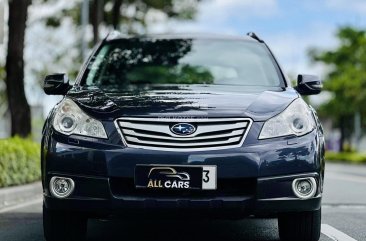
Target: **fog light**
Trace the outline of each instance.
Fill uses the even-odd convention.
[[[317,186],[315,179],[316,178],[310,177],[306,178],[303,178],[295,179],[292,184],[292,188],[295,195],[300,198],[303,199],[308,199],[314,196],[316,192]]]
[[[50,181],[50,191],[53,196],[59,198],[65,198],[71,195],[75,187],[75,183],[74,182],[71,178],[61,177],[52,177]]]

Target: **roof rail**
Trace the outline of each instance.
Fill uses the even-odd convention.
[[[132,36],[119,32],[121,31],[113,30],[110,32],[109,32],[105,39],[105,40],[109,41],[107,40],[113,40],[119,38],[127,38]]]
[[[257,36],[254,32],[248,32],[247,35],[248,36],[262,43],[264,43],[264,41]]]

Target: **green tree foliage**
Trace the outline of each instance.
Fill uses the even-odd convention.
[[[186,20],[193,19],[196,13],[198,3],[202,0],[90,0],[90,21],[93,27],[94,36],[98,33],[99,25],[102,24],[128,34],[142,33],[146,31],[149,25],[151,20],[148,16],[152,14],[158,14],[163,15],[167,18],[172,18],[182,20]],[[80,25],[81,1],[80,4],[76,4],[74,8],[66,9],[60,14],[47,19],[47,23],[49,26],[58,27],[63,16],[71,16],[74,20],[75,24]],[[97,40],[97,36],[94,37],[94,42]],[[57,1],[55,0],[45,0],[48,1]]]
[[[131,23],[136,22],[140,23],[143,27],[147,25],[146,18],[147,14],[152,10],[159,11],[166,14],[168,18],[188,19],[192,19],[196,11],[196,6],[197,0],[105,0],[104,2],[107,10],[104,15],[105,16],[104,20],[107,24],[112,26],[117,29],[119,28],[120,24],[127,26],[132,27]],[[113,7],[108,7],[108,5]]]
[[[332,99],[320,107],[320,114],[332,118],[337,127],[341,129],[341,149],[345,141],[350,138],[353,128],[354,113],[359,112],[363,117],[366,113],[366,31],[357,29],[350,27],[341,27],[336,34],[341,44],[336,49],[323,51],[314,49],[310,51],[310,55],[313,61],[322,62],[330,67],[330,71],[324,85],[325,89],[332,93]]]

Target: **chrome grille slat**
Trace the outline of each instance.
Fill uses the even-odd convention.
[[[164,146],[179,147],[191,147],[193,146],[197,147],[210,145],[214,146],[222,144],[229,144],[234,142],[238,142],[241,138],[241,137],[228,138],[227,140],[221,141],[204,142],[200,143],[174,143],[168,142],[150,141],[146,141],[138,139],[138,138],[126,136],[126,140],[134,143],[150,145]]]
[[[248,118],[193,118],[189,119],[185,118],[180,119],[152,118],[119,118],[114,122],[120,134],[125,145],[134,148],[140,148],[154,150],[179,151],[192,151],[215,150],[241,147],[253,121]],[[180,123],[189,123],[196,126],[196,130],[192,135],[186,136],[177,135],[170,131],[171,126]]]
[[[200,138],[199,136],[195,137],[175,137],[159,136],[159,139],[177,141],[187,141],[202,140],[218,138],[229,137],[238,136],[243,134],[244,132],[244,130],[234,130],[227,134],[217,135],[201,136]],[[123,131],[123,135],[127,137],[128,136],[138,137],[149,138],[157,138],[157,135],[154,135],[139,133],[133,130],[129,129],[124,129]]]
[[[165,117],[159,118],[151,118],[131,117],[124,117],[119,119],[120,120],[126,121],[149,122],[151,121],[155,122],[155,121],[160,123],[163,122],[171,122],[175,123],[184,122],[188,122],[192,121],[196,123],[216,122],[228,122],[241,121],[245,120],[247,121],[251,119],[245,118],[197,118],[191,119],[193,118],[163,118]]]

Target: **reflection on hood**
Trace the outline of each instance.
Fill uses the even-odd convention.
[[[225,117],[249,117],[256,121],[263,121],[283,111],[294,99],[298,98],[298,94],[291,88],[286,91],[279,87],[237,86],[219,85],[147,85],[143,86],[126,86],[123,88],[110,87],[106,88],[88,87],[77,87],[69,91],[67,96],[73,99],[82,108],[88,113],[93,116],[104,119],[113,119],[124,116],[146,116],[153,117],[174,116]]]

